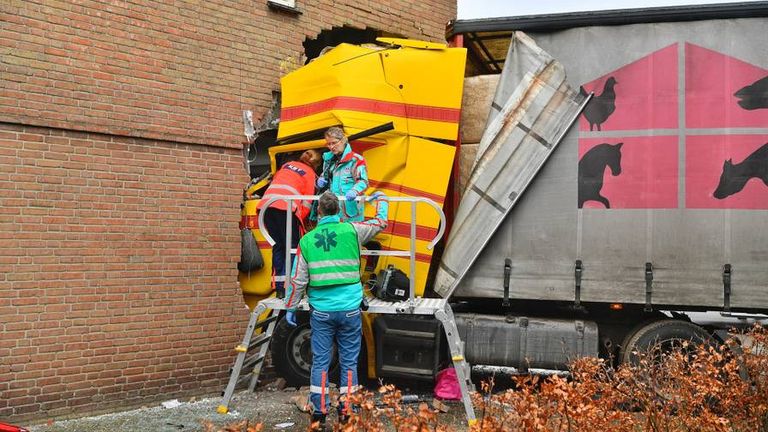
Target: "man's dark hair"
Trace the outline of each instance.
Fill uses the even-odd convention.
[[[327,216],[336,215],[339,211],[339,201],[337,196],[330,191],[325,191],[319,198],[318,207],[318,211],[321,216]]]

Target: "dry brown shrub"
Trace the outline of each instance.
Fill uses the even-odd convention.
[[[515,388],[494,394],[493,380],[482,384],[482,392],[472,395],[478,421],[470,429],[475,432],[637,432],[642,431],[665,432],[768,432],[768,331],[757,325],[747,333],[749,344],[740,345],[733,339],[722,347],[682,345],[666,352],[639,353],[639,364],[612,369],[602,359],[580,358],[570,364],[570,378],[526,376],[514,377]],[[415,407],[402,403],[402,393],[393,386],[387,385],[378,389],[378,396],[366,390],[353,395],[351,401],[361,408],[345,425],[333,424],[335,431],[368,431],[375,432],[394,429],[398,432],[450,431],[451,427],[441,424],[437,411],[423,403]],[[206,428],[206,432],[260,431],[261,425],[251,427],[245,422],[220,430]]]
[[[381,402],[377,404],[375,395],[368,391],[361,391],[352,396],[350,401],[360,407],[358,413],[352,415],[345,425],[335,425],[334,430],[347,432],[358,431],[366,431],[375,432],[387,430],[385,426],[387,419],[396,431],[423,432],[446,432],[450,430],[447,426],[440,424],[437,411],[431,408],[425,403],[420,403],[414,408],[411,404],[402,404],[402,393],[392,385],[384,385],[377,390]]]
[[[529,377],[516,378],[516,389],[493,395],[475,395],[474,399],[479,421],[471,430],[484,432],[507,431],[537,431],[630,432],[639,431],[676,432],[681,431],[726,432],[768,431],[768,335],[763,327],[755,327],[748,334],[752,341],[751,346],[739,347],[732,340],[729,347],[693,346],[684,343],[666,353],[655,350],[639,354],[639,364],[622,366],[617,370],[607,367],[601,359],[583,358],[571,362],[571,379],[554,376],[541,380]]]

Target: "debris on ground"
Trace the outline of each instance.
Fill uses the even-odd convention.
[[[180,406],[181,406],[181,402],[179,402],[177,398],[172,400],[166,401],[161,403],[161,404],[165,409],[169,409],[176,408]]]
[[[447,404],[436,398],[435,397],[432,401],[432,407],[438,411],[442,413],[446,413],[450,411],[450,407]]]
[[[283,378],[278,378],[275,383],[275,385],[276,389],[280,391],[284,390],[287,386],[287,381]]]
[[[301,391],[296,395],[291,397],[291,399],[300,412],[306,413],[310,413],[310,406],[308,396],[309,398],[309,393],[307,389],[307,392]]]

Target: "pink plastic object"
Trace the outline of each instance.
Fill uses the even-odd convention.
[[[449,367],[438,372],[434,392],[435,397],[444,400],[461,400],[461,391],[455,369],[453,367]]]

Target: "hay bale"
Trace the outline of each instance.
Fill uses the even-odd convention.
[[[458,179],[459,195],[462,196],[467,185],[479,146],[479,143],[462,143],[459,152],[459,177]]]
[[[461,134],[462,142],[477,143],[481,140],[500,75],[480,75],[477,76],[465,78],[464,83],[461,118]]]

